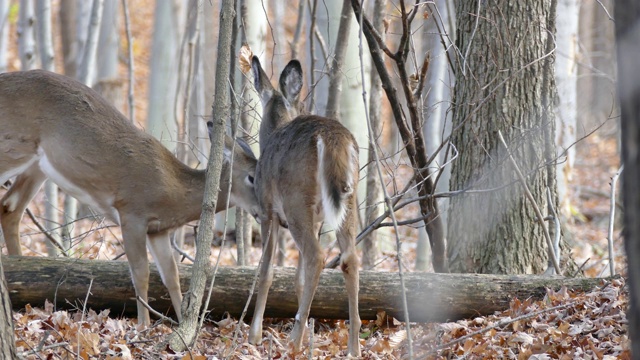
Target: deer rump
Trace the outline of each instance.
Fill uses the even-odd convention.
[[[343,222],[348,209],[348,197],[353,193],[358,174],[358,151],[357,144],[352,134],[336,120],[315,116],[300,116],[273,132],[260,157],[256,170],[256,193],[264,195],[258,199],[263,209],[271,209],[282,225],[287,227],[287,212],[297,211],[296,205],[302,204],[315,209],[313,223],[323,221],[331,228],[338,230]],[[317,181],[300,181],[301,177],[313,178]],[[292,207],[286,204],[297,204]]]

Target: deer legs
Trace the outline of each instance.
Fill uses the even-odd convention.
[[[298,311],[295,317],[294,327],[290,335],[290,340],[293,345],[295,352],[300,351],[307,326],[311,304],[317,288],[323,266],[324,258],[323,252],[317,237],[316,225],[312,228],[306,227],[294,221],[290,221],[289,226],[292,236],[295,240],[300,253],[299,267],[296,276],[296,288],[298,295]],[[302,222],[308,224],[314,222]]]
[[[361,322],[359,315],[358,303],[359,285],[359,260],[355,246],[355,218],[357,209],[355,199],[355,195],[353,195],[349,204],[349,209],[342,227],[337,232],[337,239],[341,253],[340,265],[345,281],[349,304],[349,333],[348,354],[358,357],[360,356],[359,333]]]
[[[277,222],[272,220],[268,221],[263,220],[261,224],[261,232],[263,248],[263,253],[259,271],[258,290],[255,308],[251,324],[248,341],[253,344],[259,344],[262,339],[262,323],[269,289],[273,280],[273,272],[272,263],[276,248],[276,236],[279,225]]]
[[[181,312],[182,297],[177,266],[173,254],[168,230],[160,233],[148,235],[148,240],[149,248],[159,271],[163,282],[169,293],[178,321],[182,321]]]
[[[46,179],[46,175],[40,170],[38,165],[34,163],[21,174],[16,177],[15,181],[9,190],[5,194],[0,202],[1,209],[0,220],[9,255],[21,255],[19,236],[19,225],[26,207],[36,194]]]

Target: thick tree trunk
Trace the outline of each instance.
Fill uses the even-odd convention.
[[[46,298],[60,308],[69,308],[79,299],[84,299],[92,278],[93,282],[87,307],[98,309],[110,308],[113,315],[136,315],[135,295],[126,261],[108,261],[69,259],[64,258],[10,257],[4,256],[3,260],[8,287],[14,308],[18,310],[27,304],[42,306]],[[546,288],[558,289],[563,286],[573,289],[588,290],[601,284],[601,279],[464,274],[406,273],[405,278],[409,311],[412,321],[420,322],[453,320],[491,314],[496,311],[506,309],[514,298],[542,298],[546,293]],[[400,290],[397,273],[362,271],[360,275],[359,307],[361,319],[375,319],[378,312],[383,311],[399,319],[403,318]],[[255,267],[223,267],[218,270],[209,306],[212,316],[221,317],[227,312],[236,318],[240,316],[254,279]],[[311,309],[312,317],[348,319],[348,301],[341,270],[324,270]],[[268,298],[266,316],[292,318],[296,315],[297,305],[294,287],[295,269],[275,267],[274,280]],[[150,305],[159,311],[165,313],[170,311],[171,304],[156,267],[152,263],[149,289]],[[185,289],[191,280],[191,265],[179,265],[181,285]],[[248,309],[250,315],[254,308],[251,304]]]
[[[15,345],[11,303],[8,289],[3,270],[2,260],[0,260],[0,358],[10,360],[17,359],[16,349]],[[0,232],[0,238],[2,237]]]
[[[533,2],[501,0],[489,6],[482,2],[457,2],[457,46],[465,57],[460,59],[456,74],[455,103],[452,140],[460,155],[452,167],[451,191],[468,191],[451,199],[448,235],[448,256],[451,272],[466,272],[512,274],[517,273],[541,273],[546,269],[547,254],[543,228],[547,224],[538,224],[533,205],[526,197],[503,145],[498,140],[498,130],[503,133],[510,151],[522,172],[539,208],[545,213],[547,206],[546,191],[554,174],[555,167],[547,166],[548,149],[554,146],[552,109],[546,107],[555,94],[552,59],[548,46],[549,37],[553,35],[555,3],[551,0]],[[551,181],[551,193],[557,197],[555,183]]]
[[[640,155],[638,151],[640,135],[640,125],[638,121],[640,114],[640,78],[637,71],[637,61],[640,57],[640,44],[638,40],[638,23],[640,23],[640,4],[634,0],[623,0],[617,2],[615,7],[618,74],[618,94],[621,106],[622,142],[622,157],[625,168],[622,177],[624,200],[625,249],[629,259],[636,259],[640,254],[640,191],[637,185],[640,174]],[[633,359],[640,359],[640,264],[636,261],[629,261],[628,268],[630,304],[628,317],[629,321],[629,338],[631,342]]]

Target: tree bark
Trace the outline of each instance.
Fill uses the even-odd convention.
[[[462,53],[456,72],[455,102],[452,141],[460,155],[453,165],[451,179],[451,191],[466,191],[451,199],[448,235],[448,258],[451,272],[464,272],[513,274],[518,273],[542,273],[547,267],[547,251],[542,224],[538,224],[533,205],[526,197],[505,149],[498,140],[498,130],[503,133],[510,151],[522,172],[539,208],[544,212],[547,208],[546,189],[550,188],[555,206],[557,195],[554,181],[550,186],[549,179],[554,179],[555,167],[548,166],[547,149],[554,149],[554,120],[550,104],[555,95],[552,55],[547,46],[554,29],[555,7],[552,0],[534,2],[501,0],[489,6],[481,2],[457,2],[457,47]]]
[[[48,71],[55,72],[54,53],[52,37],[51,10],[51,0],[37,0],[36,4],[37,30],[37,40],[39,47],[41,64],[42,68]],[[44,224],[49,234],[61,244],[62,244],[59,228],[60,221],[59,210],[58,187],[54,182],[47,180],[44,185],[45,199],[46,197],[44,216],[46,220]],[[59,249],[48,239],[46,243],[48,255],[54,257],[58,255]]]
[[[197,248],[193,272],[188,291],[185,295],[182,306],[182,320],[179,326],[169,339],[169,345],[174,349],[180,351],[186,347],[192,345],[200,329],[198,321],[207,282],[207,272],[210,266],[209,262],[215,213],[222,163],[223,146],[227,119],[230,115],[229,76],[229,67],[232,27],[232,23],[235,12],[233,0],[223,0],[220,13],[220,24],[218,42],[218,58],[216,66],[215,95],[212,109],[213,127],[211,141],[211,149],[207,169],[207,175],[199,230],[196,241]]]
[[[640,203],[640,190],[637,185],[637,181],[640,174],[640,155],[638,151],[640,135],[640,125],[638,121],[640,114],[640,80],[637,69],[637,61],[640,57],[640,44],[638,40],[638,24],[640,20],[640,3],[634,0],[621,0],[615,3],[615,18],[618,72],[618,96],[620,100],[621,110],[622,138],[622,157],[625,168],[622,177],[622,187],[624,206],[625,247],[628,259],[634,259],[640,256]],[[629,314],[629,338],[631,341],[632,359],[640,359],[640,263],[633,261],[628,261],[628,281],[630,297]]]
[[[64,65],[64,73],[68,76],[75,77],[77,73],[77,61],[78,45],[76,39],[76,12],[77,8],[75,0],[61,0],[58,13],[60,34],[61,38],[62,54]]]
[[[9,33],[10,29],[9,24],[9,18],[10,0],[0,0],[0,73],[3,73],[7,71],[7,52],[9,41]]]
[[[451,115],[452,91],[454,84],[453,70],[448,61],[447,50],[452,47],[451,41],[455,38],[453,26],[454,20],[450,11],[453,7],[453,0],[437,0],[434,4],[427,6],[429,17],[425,24],[422,34],[424,45],[431,58],[425,84],[422,115],[424,119],[423,133],[427,155],[432,158],[435,154],[434,173],[438,175],[435,184],[436,192],[441,193],[448,192],[451,169],[450,165],[440,168],[450,158],[451,154],[447,154],[447,147],[444,147],[436,154],[442,143],[451,133]],[[415,270],[424,271],[429,268],[429,249],[426,229],[420,227],[417,241]],[[439,198],[438,203],[445,233],[448,218],[449,198]]]
[[[23,308],[27,304],[42,306],[47,299],[58,308],[71,308],[78,298],[84,300],[91,278],[93,282],[87,306],[96,310],[110,308],[113,315],[136,315],[135,295],[126,261],[110,261],[58,258],[3,256],[3,261],[12,303],[15,309]],[[587,278],[569,278],[534,276],[516,276],[465,274],[438,274],[417,272],[405,274],[407,297],[411,322],[449,321],[491,314],[496,311],[507,309],[513,298],[543,298],[547,288],[558,289],[564,286],[571,289],[587,291],[601,285],[601,279]],[[403,318],[399,284],[396,273],[369,271],[361,271],[360,276],[359,306],[361,319],[374,320],[380,310],[399,319]],[[231,316],[239,317],[249,294],[256,267],[220,267],[217,273],[209,308],[213,317],[222,317],[228,312]],[[348,301],[341,270],[324,270],[311,309],[311,316],[319,318],[348,319]],[[295,268],[285,268],[275,267],[274,278],[267,303],[266,317],[295,317],[297,307],[294,286]],[[170,312],[171,303],[156,267],[152,263],[149,290],[150,306],[163,313]],[[191,265],[179,265],[181,286],[186,288],[193,278]],[[249,316],[255,306],[249,305]]]
[[[575,159],[575,149],[577,122],[577,82],[579,54],[578,43],[578,31],[580,4],[580,0],[558,0],[557,7],[557,13],[563,15],[557,17],[556,24],[557,28],[556,35],[557,45],[555,67],[555,75],[558,92],[558,101],[555,107],[556,121],[556,142],[558,158],[557,175],[559,201],[560,205],[558,211],[565,221],[571,217],[571,212],[568,191]]]
[[[175,116],[175,100],[178,89],[178,65],[180,41],[184,27],[184,8],[185,2],[173,0],[156,1],[154,13],[154,27],[151,54],[148,98],[147,131],[162,142],[173,153],[176,149],[177,124]]]
[[[2,258],[0,261],[0,358],[10,360],[17,359],[16,349],[15,345],[12,312],[12,306],[8,289],[3,270]],[[0,231],[0,241],[2,236]]]
[[[366,186],[365,226],[373,221],[384,212],[382,186],[377,176],[375,158],[375,148],[370,144],[378,144],[379,138],[370,139],[367,155]],[[383,121],[382,120],[382,102],[383,92],[380,77],[374,69],[369,69],[370,81],[369,116],[372,131],[375,136],[381,135]],[[375,265],[379,255],[378,234],[375,230],[365,237],[362,241],[362,265],[364,269],[372,269]],[[384,41],[384,12],[386,9],[386,0],[375,0],[373,7],[373,26],[382,36]]]

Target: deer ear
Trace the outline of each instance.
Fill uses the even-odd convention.
[[[208,134],[211,142],[212,138],[213,124],[213,122],[211,121],[207,121],[207,126]]]
[[[289,62],[282,72],[279,80],[279,84],[280,90],[287,100],[292,103],[297,102],[302,88],[303,81],[303,77],[301,65],[299,61],[294,59]]]
[[[273,87],[268,77],[264,71],[257,56],[253,56],[252,59],[251,65],[254,81],[254,86],[264,104],[271,98],[273,91]]]
[[[236,141],[237,144],[242,150],[246,155],[252,159],[257,160],[257,159],[253,151],[248,143],[242,138],[237,138]]]

